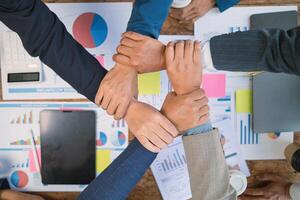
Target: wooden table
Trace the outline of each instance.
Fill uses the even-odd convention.
[[[273,160],[261,161],[247,161],[249,167],[251,171],[251,177],[247,178],[250,185],[255,184],[255,175],[263,173],[272,173],[280,175],[286,177],[293,182],[300,182],[300,174],[294,173],[288,166],[285,160]],[[151,170],[148,170],[141,180],[139,182],[131,193],[128,198],[130,200],[158,200],[162,199],[160,193],[156,184],[153,176]],[[174,19],[168,18],[164,25],[162,30],[162,34],[182,34],[193,35],[193,24],[184,25],[178,24]],[[243,0],[238,4],[243,6],[266,5],[280,5],[297,4],[299,9],[300,4],[300,0]],[[71,200],[76,198],[80,194],[75,192],[45,192],[43,193],[36,193],[50,200]],[[64,0],[44,0],[44,2],[51,3],[83,2],[130,2],[130,0]],[[294,139],[296,143],[300,143],[300,133],[295,133]],[[1,85],[0,88],[0,101],[4,101],[2,99]],[[75,100],[64,100],[67,101],[79,101],[74,99]]]

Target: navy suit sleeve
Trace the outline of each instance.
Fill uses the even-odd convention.
[[[113,161],[111,165],[102,172],[97,178],[92,181],[86,189],[82,192],[78,198],[78,200],[121,200],[126,199],[130,192],[135,186],[142,177],[156,157],[158,155],[149,151],[142,146],[137,139],[134,139],[124,151]]]
[[[127,31],[131,31],[139,33],[157,39],[160,33],[162,26],[168,15],[169,10],[173,0],[136,0],[133,6],[133,8],[131,16],[129,22],[128,21]]]
[[[51,12],[45,4],[39,0],[9,0],[0,2],[0,20],[7,26],[18,34],[22,41],[25,48],[31,56],[39,56],[40,60],[51,68],[63,79],[67,82],[82,95],[86,96],[89,100],[94,101],[94,99],[101,81],[104,77],[107,71],[101,66],[95,58],[91,55],[77,42],[73,38],[68,32],[63,24],[53,12]]]
[[[218,70],[237,71],[258,71],[281,72],[292,74],[300,75],[300,27],[296,27],[287,31],[280,29],[268,29],[254,30],[243,32],[239,32],[217,36],[212,38],[210,41],[210,47],[213,63]]]
[[[237,4],[237,2],[238,4],[240,0],[216,0],[216,4],[218,7],[220,11],[221,12],[222,12],[231,7]]]

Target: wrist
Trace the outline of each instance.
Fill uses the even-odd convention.
[[[133,67],[128,66],[124,65],[123,65],[116,63],[115,67],[113,67],[117,70],[123,71],[127,73],[137,74],[138,73],[136,69]]]
[[[174,90],[177,96],[178,95],[186,95],[191,93],[195,91],[200,89],[200,87],[198,86],[194,86],[196,87],[192,87],[188,89],[179,89],[175,90],[174,88]]]
[[[135,98],[132,98],[132,99],[128,107],[127,113],[126,114],[124,118],[126,121],[130,118],[131,115],[132,117],[132,113],[136,112],[134,111],[138,102]]]

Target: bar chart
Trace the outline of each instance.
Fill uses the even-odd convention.
[[[27,114],[27,112],[23,114],[21,114],[15,118],[10,121],[10,124],[33,124],[33,111],[29,111]]]
[[[165,159],[161,160],[158,164],[159,164],[161,169],[162,169],[164,173],[168,173],[169,172],[177,169],[180,168],[184,167],[185,163],[186,165],[186,160],[185,155],[179,153],[178,149],[177,149],[170,155],[168,155]]]
[[[252,115],[249,113],[241,113],[237,115],[237,124],[239,132],[240,140],[240,144],[259,144],[259,135],[258,133],[254,133],[252,127]]]

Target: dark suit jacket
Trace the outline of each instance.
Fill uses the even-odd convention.
[[[236,71],[258,71],[281,72],[292,74],[300,75],[300,27],[297,27],[287,31],[276,29],[253,30],[245,32],[239,32],[217,36],[212,38],[210,41],[210,48],[214,66],[219,70]]]

